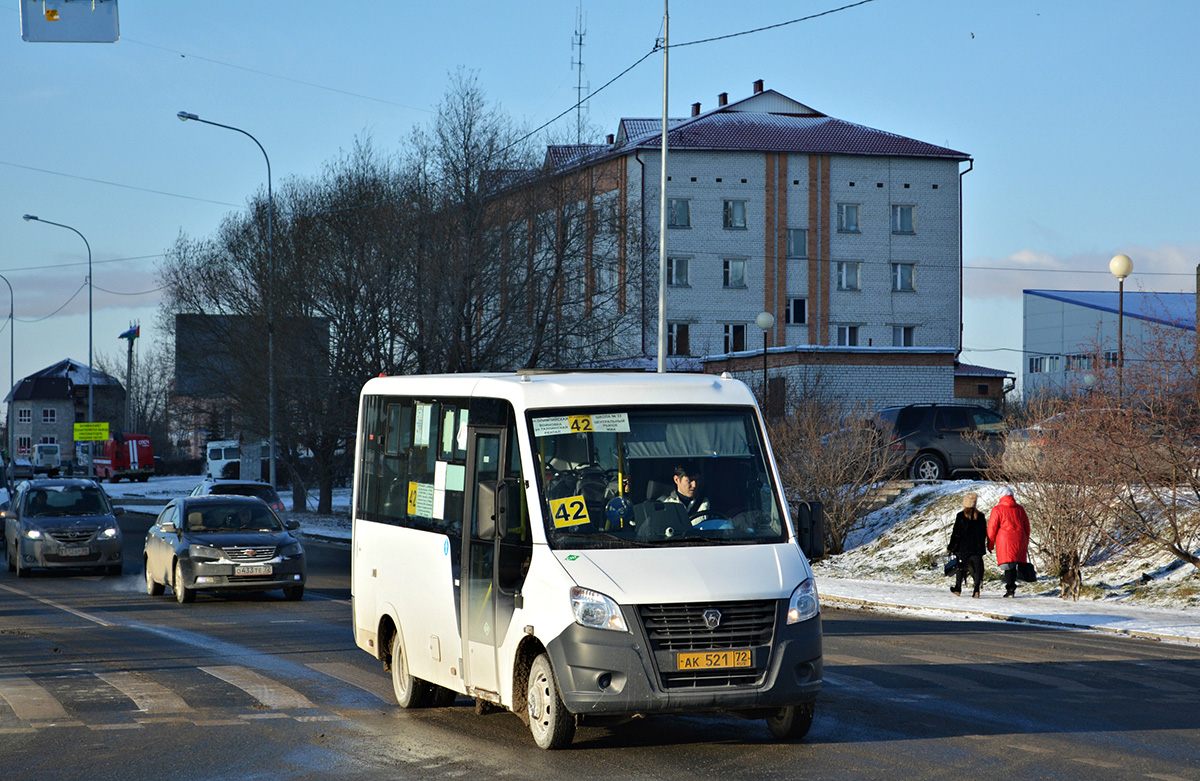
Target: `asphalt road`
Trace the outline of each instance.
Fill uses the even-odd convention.
[[[37,573],[25,580],[0,569],[0,774],[15,778],[159,779],[444,777],[833,778],[960,778],[965,774],[1022,778],[1200,778],[1200,649],[1084,633],[980,622],[950,622],[826,610],[826,682],[811,734],[802,743],[776,744],[762,723],[720,716],[657,717],[610,728],[581,727],[570,750],[538,751],[521,722],[511,714],[476,715],[471,701],[461,696],[454,707],[417,711],[397,710],[382,666],[354,645],[350,627],[348,547],[310,542],[308,591],[303,602],[286,602],[279,592],[229,597],[200,594],[191,606],[144,594],[138,559],[148,517],[130,514],[121,518],[129,564],[124,575]]]

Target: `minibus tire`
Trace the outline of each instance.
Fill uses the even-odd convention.
[[[781,740],[793,740],[803,738],[810,730],[815,714],[815,704],[810,702],[782,708],[765,719],[767,726],[775,738]]]
[[[400,632],[396,632],[392,639],[391,658],[391,670],[394,694],[400,707],[406,709],[415,709],[429,707],[433,698],[433,685],[413,676],[409,673],[401,639]]]
[[[527,692],[527,701],[530,729],[536,744],[544,750],[560,749],[570,744],[573,739],[576,727],[574,715],[567,710],[560,696],[549,658],[546,654],[541,654],[534,659],[529,674]]]

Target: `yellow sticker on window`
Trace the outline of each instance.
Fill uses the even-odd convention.
[[[571,432],[576,433],[587,433],[593,430],[591,415],[574,415],[568,417],[568,425]]]
[[[407,511],[410,516],[415,515],[416,511],[419,491],[419,484],[416,482],[410,482],[408,488]]]
[[[582,496],[573,496],[564,498],[548,500],[555,528],[566,528],[586,524],[590,521],[586,505]]]

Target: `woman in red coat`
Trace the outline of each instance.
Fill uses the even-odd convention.
[[[988,552],[995,550],[998,566],[1004,573],[1006,588],[1004,597],[1014,597],[1017,581],[1017,563],[1028,563],[1028,546],[1030,534],[1030,524],[1024,508],[1016,502],[1011,488],[1003,488],[998,504],[989,513],[987,526]]]

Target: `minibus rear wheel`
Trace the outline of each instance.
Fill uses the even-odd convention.
[[[411,675],[408,669],[400,634],[398,631],[393,635],[391,653],[391,668],[394,693],[400,708],[411,709],[424,708],[429,706],[433,696],[433,685]]]
[[[782,708],[765,719],[767,725],[774,737],[780,740],[802,739],[810,730],[815,714],[815,704],[810,702]]]

